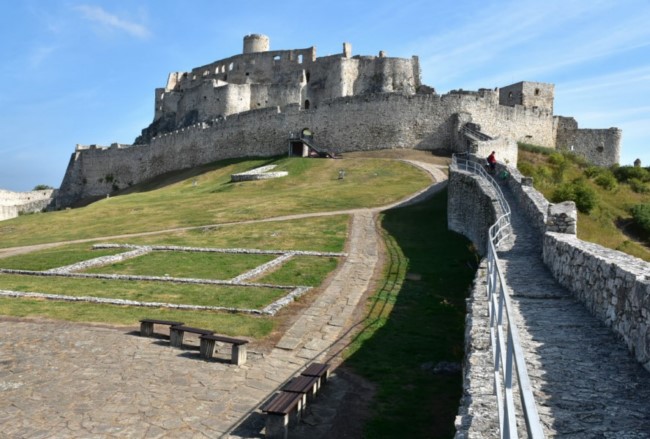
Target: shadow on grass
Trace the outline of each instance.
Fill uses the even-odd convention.
[[[345,364],[378,386],[377,396],[372,405],[373,417],[366,427],[365,435],[372,438],[405,437],[437,438],[454,437],[454,421],[462,391],[462,377],[460,372],[434,373],[435,366],[442,362],[461,364],[463,359],[465,302],[475,272],[476,256],[469,241],[460,235],[447,230],[447,192],[444,191],[421,203],[384,212],[381,223],[387,251],[387,265],[383,283],[369,300],[368,316],[361,324],[362,328],[350,345]]]

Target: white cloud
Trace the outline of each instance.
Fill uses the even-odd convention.
[[[138,38],[145,39],[151,36],[151,32],[146,26],[119,17],[106,11],[102,8],[98,6],[86,5],[80,5],[73,8],[82,13],[84,18],[90,21],[98,23],[106,29],[123,31]]]

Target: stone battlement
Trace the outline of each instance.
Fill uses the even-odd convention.
[[[517,141],[551,147],[569,144],[573,149],[594,156],[594,163],[617,163],[620,146],[620,130],[580,131],[574,119],[554,116],[552,112],[554,87],[550,84],[522,82],[499,89],[459,90],[440,95],[420,83],[419,58],[391,58],[381,51],[378,56],[352,55],[352,45],[344,43],[342,53],[317,58],[315,48],[271,51],[268,36],[253,34],[245,37],[243,53],[194,68],[189,72],[172,72],[164,87],[156,89],[154,120],[131,145],[113,144],[107,147],[95,145],[77,145],[63,180],[57,202],[59,209],[84,199],[105,195],[166,173],[228,158],[272,156],[287,153],[289,134],[306,128],[315,133],[318,145],[334,153],[362,150],[408,148],[451,152],[471,150],[473,146],[459,134],[466,122],[476,125],[495,141],[482,143],[482,147],[498,149],[500,157],[516,164],[516,151],[512,147]]]

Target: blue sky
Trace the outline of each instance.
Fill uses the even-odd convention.
[[[0,32],[0,188],[18,191],[30,190],[38,183],[58,187],[76,144],[130,143],[153,120],[154,88],[164,86],[169,72],[184,71],[242,52],[242,36],[255,32],[270,36],[272,51],[316,46],[318,56],[342,52],[342,42],[351,42],[354,55],[376,55],[381,49],[396,57],[420,56],[423,81],[441,93],[460,88],[467,90],[500,87],[524,80],[554,83],[556,92],[555,114],[576,117],[581,128],[605,128],[616,126],[623,129],[622,164],[631,164],[637,157],[650,166],[650,0],[447,1],[330,0],[326,2],[250,0],[246,3],[205,1],[129,0],[26,0],[3,3]]]

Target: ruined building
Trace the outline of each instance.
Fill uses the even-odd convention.
[[[351,45],[344,42],[342,53],[318,58],[315,48],[271,51],[268,36],[250,34],[244,38],[243,53],[184,72],[171,73],[164,88],[155,89],[155,118],[132,145],[113,144],[107,147],[78,145],[71,158],[56,201],[59,208],[116,191],[168,172],[192,167],[227,158],[280,155],[290,152],[289,141],[306,128],[314,134],[313,143],[331,153],[362,150],[408,148],[454,152],[470,150],[480,153],[498,148],[500,159],[516,164],[516,141],[572,150],[599,165],[618,163],[621,131],[617,129],[581,130],[574,119],[553,115],[554,88],[552,84],[522,82],[499,89],[481,89],[475,92],[457,91],[438,96],[431,87],[421,84],[418,58],[392,58],[381,52],[376,56],[353,56]]]

